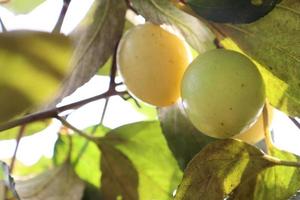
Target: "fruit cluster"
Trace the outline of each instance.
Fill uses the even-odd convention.
[[[189,119],[196,128],[203,133],[212,137],[221,138],[226,138],[236,136],[246,139],[245,132],[262,132],[262,117],[261,112],[265,103],[265,91],[263,79],[254,63],[248,58],[242,54],[234,51],[222,49],[217,49],[208,51],[200,55],[191,62],[189,50],[183,41],[173,34],[156,25],[149,23],[136,26],[127,32],[123,37],[119,45],[117,57],[117,62],[120,72],[129,91],[140,100],[159,107],[171,105],[180,100]],[[257,142],[252,136],[245,140],[251,143]]]

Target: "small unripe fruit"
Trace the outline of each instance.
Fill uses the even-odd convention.
[[[175,35],[163,29],[157,25],[146,23],[146,24],[137,26],[129,30],[123,37],[118,48],[117,64],[121,74],[128,89],[132,94],[143,101],[156,106],[165,106],[170,105],[176,102],[180,96],[180,84],[184,72],[189,63],[189,54],[184,42]]]
[[[239,53],[233,51],[221,49],[215,49],[207,52],[198,56],[189,66],[184,75],[182,82],[182,97],[184,106],[188,117],[197,129],[210,136],[218,138],[226,138],[231,137],[244,131],[254,124],[262,109],[265,102],[265,89],[262,77],[253,62],[245,56]]]

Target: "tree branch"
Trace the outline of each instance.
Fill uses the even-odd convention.
[[[7,30],[1,18],[0,19],[0,23],[2,30],[2,32],[7,32]]]
[[[97,141],[97,137],[92,136],[87,134],[81,130],[77,128],[71,124],[66,120],[62,117],[58,116],[56,116],[57,119],[62,122],[63,125],[71,129],[76,132],[81,136],[85,138],[90,141],[95,141],[95,142]]]
[[[136,15],[139,15],[138,11],[133,7],[131,1],[129,0],[125,0],[126,3],[128,8],[133,11]]]
[[[16,145],[13,156],[11,161],[10,168],[10,173],[12,173],[14,168],[15,164],[16,157],[20,142],[21,139],[24,134],[26,127],[26,125],[22,125],[21,127],[20,125],[20,129],[18,135],[16,139]]]
[[[298,122],[295,118],[291,117],[289,117],[290,119],[299,130],[300,128],[300,122]]]
[[[61,31],[61,30],[65,16],[69,7],[69,5],[71,1],[72,0],[64,0],[63,7],[62,7],[60,15],[56,24],[52,32],[53,33],[60,33]]]
[[[82,106],[88,103],[104,98],[117,95],[123,96],[124,95],[128,93],[126,91],[122,92],[119,92],[112,90],[99,95],[89,98],[73,103],[66,105],[43,111],[28,115],[22,118],[12,121],[0,125],[0,132],[20,125],[26,124],[43,119],[54,118],[61,112],[77,108]]]

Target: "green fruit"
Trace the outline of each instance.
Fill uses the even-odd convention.
[[[262,77],[253,62],[245,56],[234,51],[217,49],[218,50],[212,50],[198,56],[190,65],[183,76],[181,92],[184,107],[188,117],[197,129],[206,134],[212,137],[221,138],[227,138],[235,135],[247,130],[255,122],[261,111],[265,102],[265,89]]]

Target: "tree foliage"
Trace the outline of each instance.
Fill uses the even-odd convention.
[[[212,200],[228,199],[259,200],[271,199],[282,200],[297,198],[297,193],[300,189],[300,157],[290,152],[284,151],[274,146],[267,122],[264,121],[266,149],[261,148],[236,139],[217,139],[209,137],[197,130],[187,117],[180,101],[170,106],[154,108],[133,97],[129,91],[117,88],[125,83],[118,82],[117,50],[120,39],[129,28],[136,25],[135,17],[141,16],[149,23],[161,25],[187,42],[186,47],[193,51],[193,57],[216,48],[222,48],[234,50],[244,54],[256,63],[265,83],[267,99],[271,105],[288,115],[300,129],[300,123],[294,117],[300,117],[300,0],[244,0],[188,0],[184,1],[170,0],[96,0],[78,27],[68,37],[60,32],[66,14],[72,2],[65,0],[57,23],[52,33],[25,30],[19,31],[6,30],[5,23],[0,19],[2,30],[0,34],[0,140],[16,139],[16,152],[21,138],[34,134],[46,128],[56,120],[61,122],[60,127],[52,134],[59,134],[55,145],[53,158],[49,159],[44,158],[29,168],[19,163],[15,153],[10,160],[0,161],[0,199],[21,199],[32,200],[39,199],[130,200],[170,199],[181,200],[203,199]],[[104,126],[103,119],[106,114],[107,103],[114,97],[121,97],[146,119],[111,129]],[[101,99],[106,101],[99,125],[82,129],[77,128],[77,124],[70,124],[69,115],[87,104]],[[58,104],[98,73],[109,78],[108,90],[101,94],[71,103]],[[34,0],[5,2],[0,0],[0,4],[18,13],[28,12],[43,1]],[[20,174],[35,175],[34,177],[23,177],[18,180]],[[264,108],[263,115],[267,119],[268,112]]]

